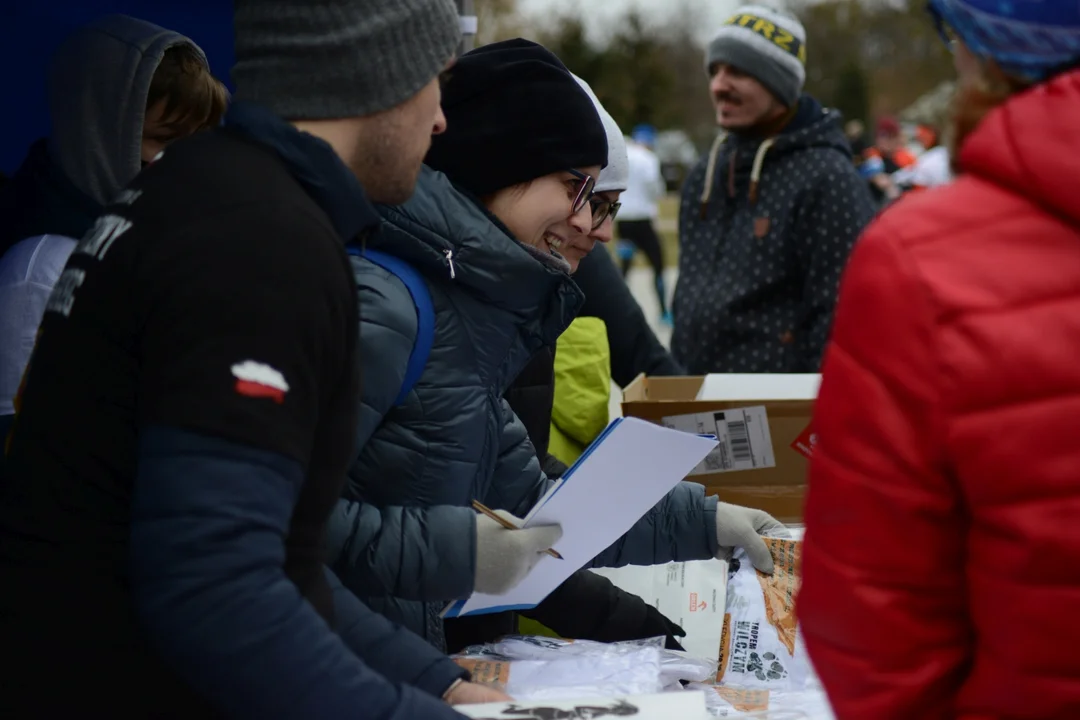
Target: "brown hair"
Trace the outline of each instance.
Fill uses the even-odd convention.
[[[147,111],[163,100],[162,124],[178,138],[218,124],[224,114],[228,104],[229,94],[225,86],[212,75],[199,51],[189,44],[184,43],[169,47],[165,52],[152,78],[146,102]]]
[[[479,198],[482,204],[486,207],[490,207],[496,196],[505,190],[509,190],[512,197],[519,199],[524,196],[533,183],[533,180],[528,180],[487,194]]]
[[[1030,88],[1034,83],[1007,74],[992,60],[986,60],[981,63],[981,72],[977,81],[969,85],[961,85],[958,89],[953,103],[952,122],[952,131],[949,144],[954,170],[959,170],[958,164],[959,152],[967,138],[990,112],[1002,105],[1014,95]]]

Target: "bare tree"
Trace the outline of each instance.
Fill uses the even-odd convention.
[[[952,76],[953,71],[946,47],[940,41],[925,11],[925,3],[915,0],[827,0],[811,3],[804,0],[793,7],[807,31],[807,90],[824,102],[851,112],[856,108],[868,105],[866,112],[870,116],[896,113]],[[863,84],[869,101],[851,95],[863,93]],[[864,83],[857,82],[861,73]]]

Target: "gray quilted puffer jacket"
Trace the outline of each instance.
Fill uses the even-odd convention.
[[[525,250],[485,209],[453,187],[444,175],[424,167],[414,197],[403,206],[381,208],[385,226],[367,246],[405,260],[427,278],[436,318],[433,344],[424,373],[401,405],[394,406],[417,333],[416,307],[402,281],[364,258],[352,258],[360,296],[363,391],[358,444],[359,456],[350,471],[346,494],[330,521],[328,563],[354,593],[373,608],[442,648],[444,641],[440,612],[449,602],[472,593],[475,568],[475,512],[469,507],[473,498],[523,517],[549,486],[524,427],[501,397],[534,353],[543,346],[552,346],[580,308],[584,297],[568,275]],[[716,550],[714,498],[706,499],[701,486],[684,483],[648,514],[628,534],[594,561],[594,565],[648,564],[711,557]]]

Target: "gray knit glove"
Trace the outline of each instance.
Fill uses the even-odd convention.
[[[755,568],[764,573],[772,574],[774,566],[771,554],[761,535],[765,533],[776,535],[787,534],[784,525],[764,511],[718,502],[716,513],[716,528],[719,548],[716,555],[717,559],[730,560],[734,548],[744,549]]]
[[[476,592],[493,595],[501,595],[507,593],[523,580],[543,556],[544,551],[552,547],[562,536],[561,526],[548,526],[510,530],[484,515],[478,515],[476,521],[477,543],[476,574],[474,588]],[[520,526],[522,520],[504,511],[495,512],[516,526]]]

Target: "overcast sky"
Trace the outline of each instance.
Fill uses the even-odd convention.
[[[585,19],[591,33],[601,35],[621,15],[636,7],[641,10],[643,15],[660,23],[665,21],[672,11],[686,3],[699,9],[703,22],[699,37],[702,42],[706,42],[720,25],[740,3],[736,0],[588,0],[518,0],[518,6],[524,15],[542,19],[552,17],[563,11],[577,11]]]

